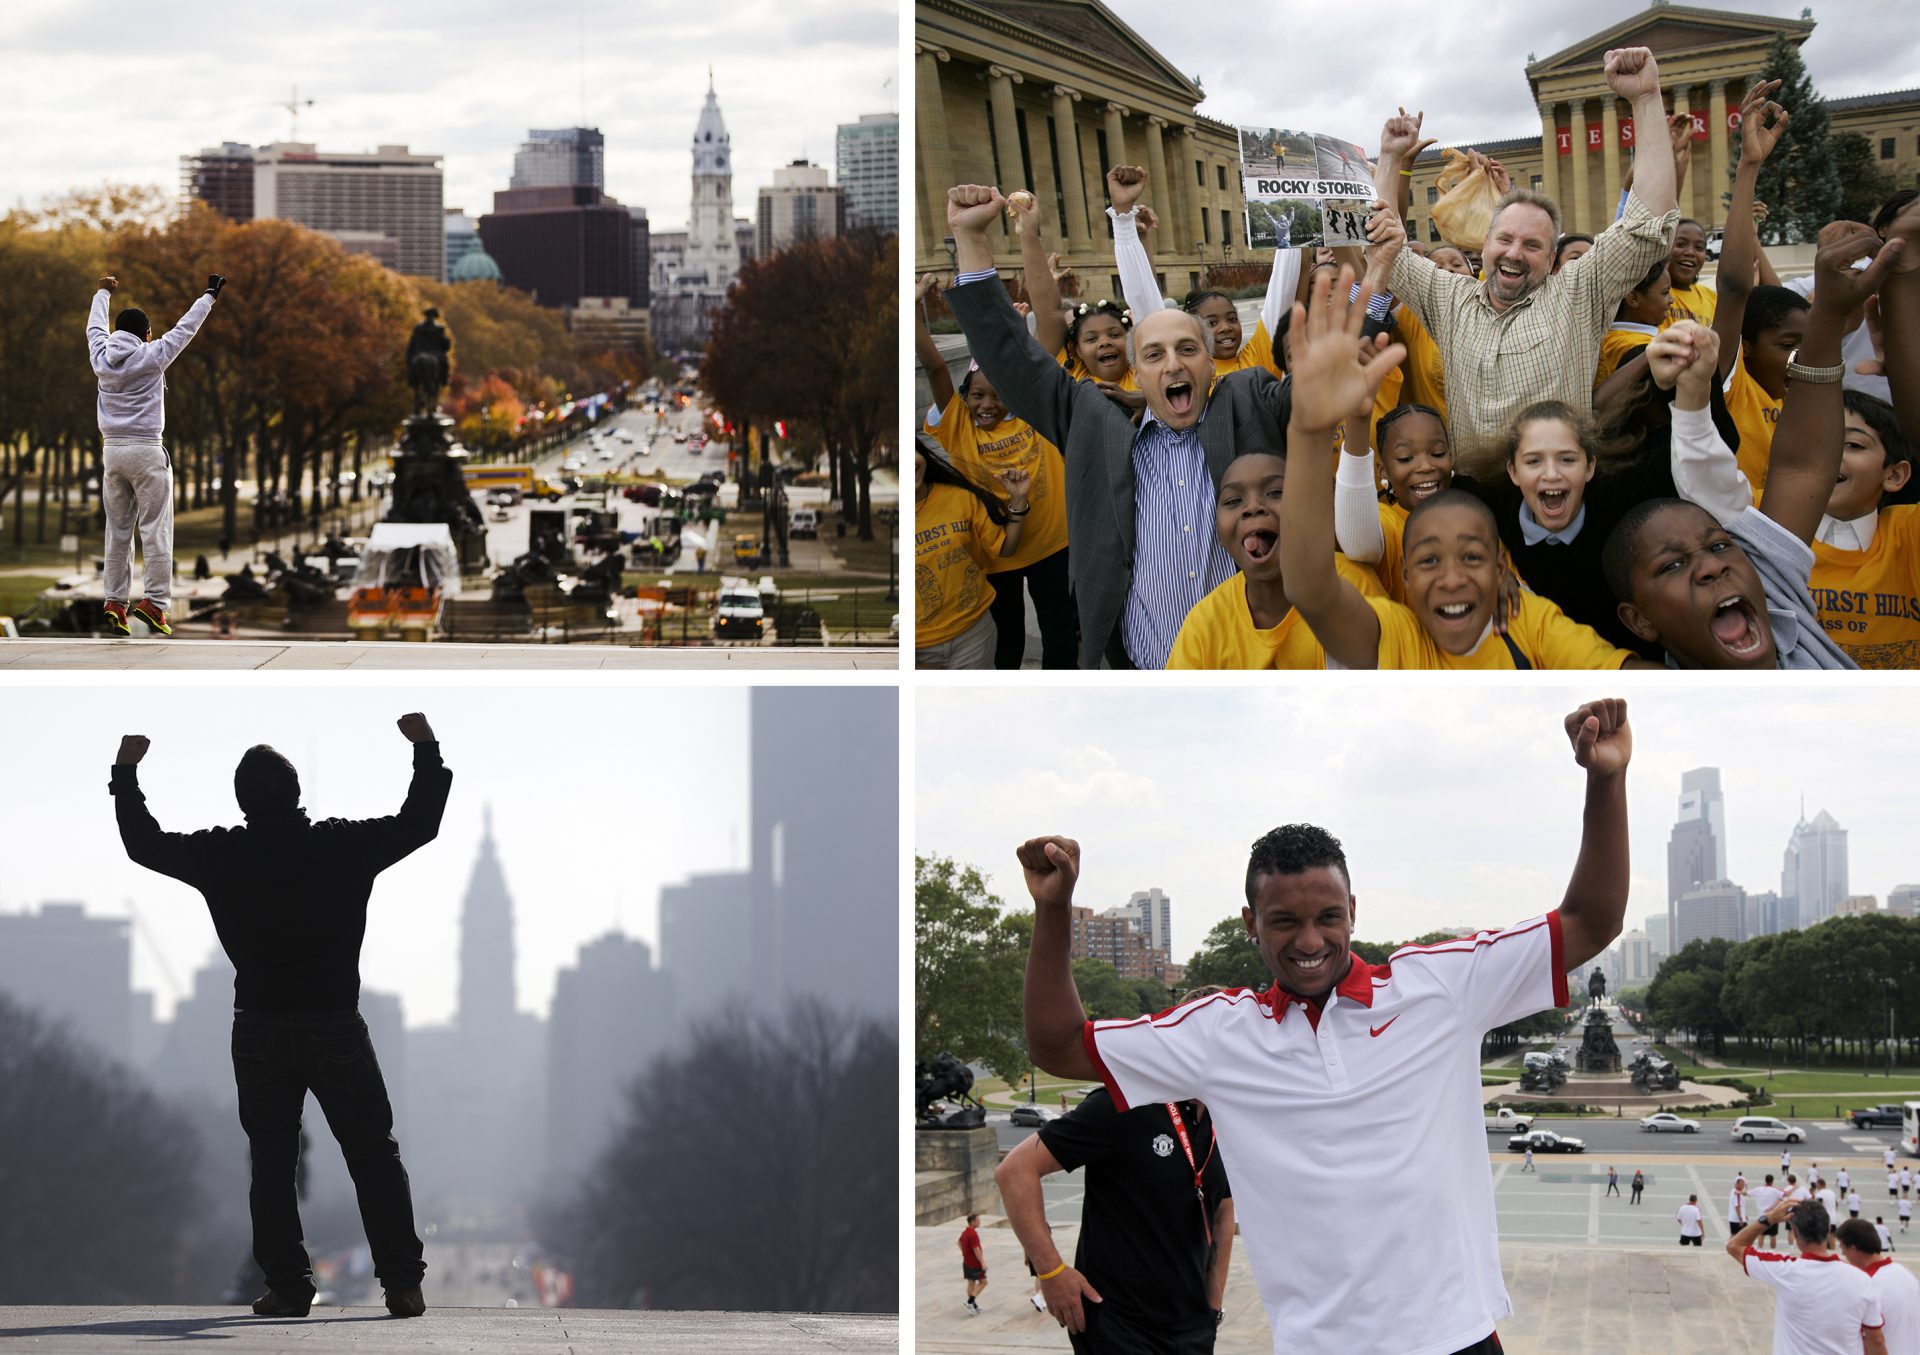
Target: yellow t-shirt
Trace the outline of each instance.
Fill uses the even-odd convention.
[[[1379,517],[1383,538],[1383,554],[1376,567],[1378,579],[1383,586],[1385,596],[1403,605],[1406,600],[1403,567],[1403,536],[1409,512],[1390,498],[1379,503]]]
[[[1818,617],[1831,639],[1863,668],[1920,668],[1920,505],[1891,505],[1880,510],[1873,540],[1866,551],[1843,550],[1813,541],[1814,562],[1810,586]]]
[[[1257,323],[1254,333],[1245,339],[1239,352],[1232,359],[1214,358],[1216,380],[1232,372],[1257,367],[1267,370],[1277,376],[1281,374],[1276,366],[1271,338],[1263,320]]]
[[[1403,364],[1405,379],[1400,402],[1425,404],[1437,410],[1445,421],[1447,410],[1443,364],[1438,346],[1410,306],[1402,305],[1395,320],[1394,333],[1396,340],[1406,346],[1409,355]]]
[[[995,593],[985,576],[985,566],[996,557],[1004,541],[1004,530],[993,522],[978,497],[955,485],[934,484],[916,508],[916,647],[928,647],[954,639],[971,627],[988,610]]]
[[[1659,327],[1663,331],[1680,320],[1693,320],[1710,327],[1714,322],[1718,295],[1713,287],[1697,282],[1690,288],[1671,287],[1670,292],[1670,305],[1668,314]]]
[[[1510,622],[1508,636],[1535,669],[1618,669],[1632,654],[1608,643],[1592,629],[1565,616],[1556,604],[1532,592],[1522,592],[1519,613]],[[1409,608],[1385,598],[1367,599],[1380,618],[1379,669],[1512,670],[1518,668],[1502,636],[1490,632],[1469,655],[1452,655],[1438,647]]]
[[[1246,575],[1238,572],[1199,601],[1184,619],[1166,666],[1171,669],[1323,669],[1326,652],[1297,610],[1290,610],[1277,626],[1255,629],[1246,596]],[[1335,554],[1336,571],[1366,596],[1381,596],[1380,582],[1372,569]]]
[[[1071,349],[1064,348],[1055,356],[1058,362],[1073,380],[1093,380],[1094,375]],[[1137,381],[1129,365],[1118,384],[1122,390],[1138,390]]]
[[[1615,373],[1623,360],[1647,344],[1659,332],[1655,327],[1617,320],[1603,336],[1594,381],[1596,389]]]
[[[1029,492],[1030,511],[1018,549],[1011,557],[992,559],[986,567],[989,574],[1021,568],[1047,558],[1068,545],[1064,484],[1064,462],[1059,450],[1022,420],[1010,415],[992,430],[981,430],[974,422],[963,398],[956,393],[949,402],[933,435],[948,452],[955,466],[990,492],[1000,493],[992,474],[1015,466],[1027,469],[1033,474]]]
[[[1756,505],[1762,499],[1769,465],[1771,442],[1783,403],[1774,399],[1746,372],[1743,354],[1731,372],[1725,386],[1726,404],[1738,431],[1740,442],[1736,452],[1737,465],[1749,482]]]

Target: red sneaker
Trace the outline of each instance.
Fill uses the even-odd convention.
[[[152,631],[162,636],[171,636],[172,632],[166,611],[147,599],[143,598],[131,607],[131,614],[143,620]]]
[[[114,635],[123,637],[131,635],[127,619],[128,611],[125,602],[109,601],[104,604],[103,615],[108,631]]]

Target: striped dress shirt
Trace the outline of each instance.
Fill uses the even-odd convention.
[[[1122,636],[1128,657],[1140,669],[1164,669],[1183,620],[1198,601],[1237,570],[1214,531],[1215,492],[1201,443],[1198,422],[1186,430],[1172,430],[1148,411],[1144,413],[1131,450],[1135,504],[1133,575],[1122,618]]]

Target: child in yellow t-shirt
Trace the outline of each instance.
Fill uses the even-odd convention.
[[[1440,411],[1422,404],[1409,403],[1396,406],[1375,422],[1373,440],[1379,446],[1377,472],[1365,438],[1349,433],[1338,463],[1335,522],[1338,547],[1352,562],[1372,564],[1387,597],[1405,602],[1401,549],[1403,529],[1412,507],[1453,485],[1454,471],[1446,429]]]
[[[1698,280],[1706,259],[1706,233],[1700,222],[1692,219],[1682,219],[1677,226],[1668,264],[1671,288],[1669,309],[1658,325],[1663,329],[1681,320],[1691,319],[1708,326],[1713,324],[1717,306],[1717,295],[1714,288]]]
[[[1594,379],[1596,389],[1609,378],[1628,356],[1644,346],[1660,330],[1669,310],[1670,294],[1668,263],[1663,259],[1628,292],[1619,304],[1613,324],[1603,337]]]
[[[1765,285],[1754,288],[1747,300],[1741,322],[1741,341],[1737,360],[1726,377],[1724,389],[1727,406],[1740,436],[1735,456],[1757,502],[1763,498],[1773,435],[1785,396],[1787,360],[1801,343],[1809,310],[1808,302],[1790,289]]]
[[[1819,618],[1828,635],[1863,668],[1920,668],[1920,506],[1912,502],[1913,453],[1888,404],[1863,392],[1845,391],[1845,443],[1840,474],[1811,547],[1815,558],[1809,585]]]
[[[1132,410],[1145,407],[1127,356],[1126,338],[1131,326],[1130,313],[1111,300],[1076,303],[1057,359],[1074,380],[1093,380],[1110,396]]]
[[[916,522],[915,526],[916,668],[990,668],[995,651],[995,627],[989,612],[995,593],[985,574],[990,561],[1016,551],[1030,505],[1027,500],[1028,473],[1015,466],[995,476],[1010,497],[1004,504],[945,462],[924,436],[916,440],[915,481]]]
[[[1183,622],[1166,666],[1170,669],[1323,669],[1326,654],[1287,596],[1278,553],[1279,510],[1285,478],[1286,460],[1272,453],[1246,453],[1225,467],[1216,499],[1216,534],[1240,571],[1200,599]],[[1341,576],[1368,597],[1381,594],[1380,582],[1372,570],[1337,556],[1334,564]]]

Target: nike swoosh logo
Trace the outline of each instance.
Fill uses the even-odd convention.
[[[1381,1034],[1398,1019],[1397,1013],[1396,1016],[1390,1019],[1385,1023],[1378,1027],[1370,1027],[1370,1036],[1377,1038]]]

